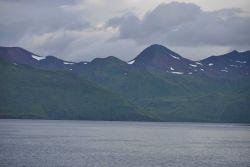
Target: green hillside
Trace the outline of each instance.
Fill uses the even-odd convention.
[[[135,120],[148,121],[181,121],[214,122],[250,122],[250,108],[249,104],[250,94],[250,81],[248,78],[236,79],[214,78],[196,75],[175,75],[147,69],[134,68],[130,68],[125,64],[111,57],[113,63],[97,60],[90,66],[76,73],[63,71],[59,72],[38,70],[27,66],[16,65],[2,61],[0,63],[0,89],[1,93],[0,98],[0,118],[27,118],[50,119],[73,119],[96,120],[127,120],[131,121]]]
[[[135,105],[141,108],[152,117],[159,121],[187,121],[210,122],[250,122],[250,107],[249,103],[250,95],[250,82],[249,78],[231,79],[213,77],[186,75],[176,75],[150,70],[141,69],[123,68],[122,66],[116,67],[109,63],[109,66],[92,69],[81,73],[86,77],[93,82],[99,83],[100,86],[113,91],[130,100]]]
[[[0,61],[0,118],[28,118],[51,119],[79,119],[102,120],[150,120],[140,110],[116,95],[104,89],[99,87],[83,78],[69,72],[55,72],[38,70],[28,67],[6,63],[5,61]]]

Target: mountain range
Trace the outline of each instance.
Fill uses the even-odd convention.
[[[250,93],[250,51],[242,52],[235,51],[219,56],[212,56],[199,61],[195,61],[187,59],[165,47],[160,45],[154,44],[143,50],[140,54],[130,61],[126,62],[112,56],[104,58],[97,58],[89,62],[72,62],[63,60],[53,56],[49,56],[43,57],[19,47],[0,47],[0,89],[1,93],[0,98],[0,118],[26,118],[49,119],[73,119],[96,120],[157,121],[181,121],[204,122],[250,122],[250,105],[249,101]]]

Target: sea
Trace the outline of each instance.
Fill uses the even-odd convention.
[[[60,120],[30,120],[8,119],[0,119],[0,166],[3,167],[250,167],[250,128],[249,124],[228,124],[206,123],[180,123],[146,122],[90,121]]]

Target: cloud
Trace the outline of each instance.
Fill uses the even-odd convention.
[[[134,0],[109,0],[109,4],[102,0],[21,0],[0,0],[0,46],[19,46],[41,55],[53,55],[64,59],[77,61],[84,60],[91,60],[97,57],[106,57],[112,55],[124,60],[129,60],[133,58],[144,48],[154,43],[160,43],[181,54],[185,57],[196,59],[202,57],[212,54],[223,53],[231,49],[228,48],[239,49],[249,49],[249,40],[247,34],[249,34],[249,17],[239,9],[223,9],[221,8],[236,6],[247,9],[248,0],[231,1],[225,0],[219,3],[215,0],[208,1],[204,0],[177,0],[193,3],[182,3],[178,2],[162,4],[164,2],[171,2],[175,0],[156,0],[152,1]]]
[[[133,40],[125,39],[117,41],[109,41],[109,42],[101,40],[94,43],[93,43],[87,47],[83,47],[72,51],[72,48],[75,48],[75,45],[82,45],[82,42],[84,43],[86,41],[75,41],[74,45],[68,48],[69,52],[75,55],[74,59],[72,60],[77,61],[78,61],[83,59],[89,61],[90,61],[97,57],[102,58],[110,56],[114,56],[126,61],[133,59],[137,53],[139,53],[143,48],[144,50],[145,46],[137,46]],[[66,59],[71,59],[71,57],[66,57]]]
[[[230,9],[225,9],[214,11],[204,11],[197,5],[190,3],[173,2],[168,4],[161,4],[151,11],[147,13],[141,20],[135,15],[131,13],[125,15],[121,17],[116,17],[111,19],[107,22],[107,26],[117,28],[119,32],[117,39],[133,39],[139,44],[143,44],[162,43],[169,46],[209,46],[225,46],[229,47],[240,46],[250,46],[250,39],[247,34],[250,34],[250,17],[242,15],[242,10],[234,8]]]
[[[4,0],[0,2],[0,36],[1,34],[0,45],[7,46],[20,46],[39,54],[44,55],[54,55],[64,59],[77,61],[84,60],[91,60],[97,57],[106,57],[112,55],[126,60],[132,58],[141,47],[137,47],[134,41],[130,40],[123,40],[115,41],[109,40],[116,32],[111,29],[106,28],[102,25],[107,19],[113,15],[112,13],[120,13],[117,9],[122,10],[123,6],[119,6],[114,9],[102,1],[98,0],[78,0],[70,1],[56,0],[52,2],[48,0],[40,1],[25,0],[21,2],[16,0],[10,1]],[[109,7],[109,12],[105,11],[102,7]],[[118,5],[118,1],[114,1],[114,5]]]
[[[83,29],[89,27],[90,23],[77,15],[76,13],[68,12],[61,8],[60,2],[56,0],[49,4],[44,1],[39,1],[35,2],[35,1],[26,0],[21,3],[17,1],[1,1],[0,14],[0,32],[1,36],[0,43],[8,44],[12,44],[18,41],[24,36],[28,34],[30,35],[35,34],[35,35],[40,34],[53,32],[64,29],[71,30],[76,30]]]

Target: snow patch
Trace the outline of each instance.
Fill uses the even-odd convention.
[[[247,61],[235,61],[238,63],[242,63],[243,64],[247,63]]]
[[[173,70],[175,69],[171,67],[170,66],[170,70],[174,71]]]
[[[75,63],[71,62],[63,62],[63,64],[67,65],[71,65]]]
[[[197,67],[197,65],[192,64],[188,64],[193,67]]]
[[[39,61],[45,59],[47,57],[38,56],[34,55],[30,55],[33,56],[31,57]]]
[[[203,64],[199,62],[194,62],[199,65],[203,65]]]
[[[170,56],[176,59],[180,60],[180,58],[171,54],[169,54]]]
[[[131,64],[130,65],[134,63],[136,61],[134,60],[127,62],[127,64]]]
[[[82,64],[86,64],[85,65],[89,63],[85,62]]]
[[[223,72],[229,72],[226,70],[219,70]]]
[[[203,71],[205,70],[201,68],[200,70]]]
[[[235,65],[229,65],[232,67],[239,67],[241,66]]]
[[[68,69],[71,71],[73,69]]]
[[[211,66],[215,65],[212,63],[207,64],[210,66]]]
[[[177,74],[185,74],[182,72],[172,72],[170,73]]]
[[[190,75],[193,73],[191,72],[187,73]]]

